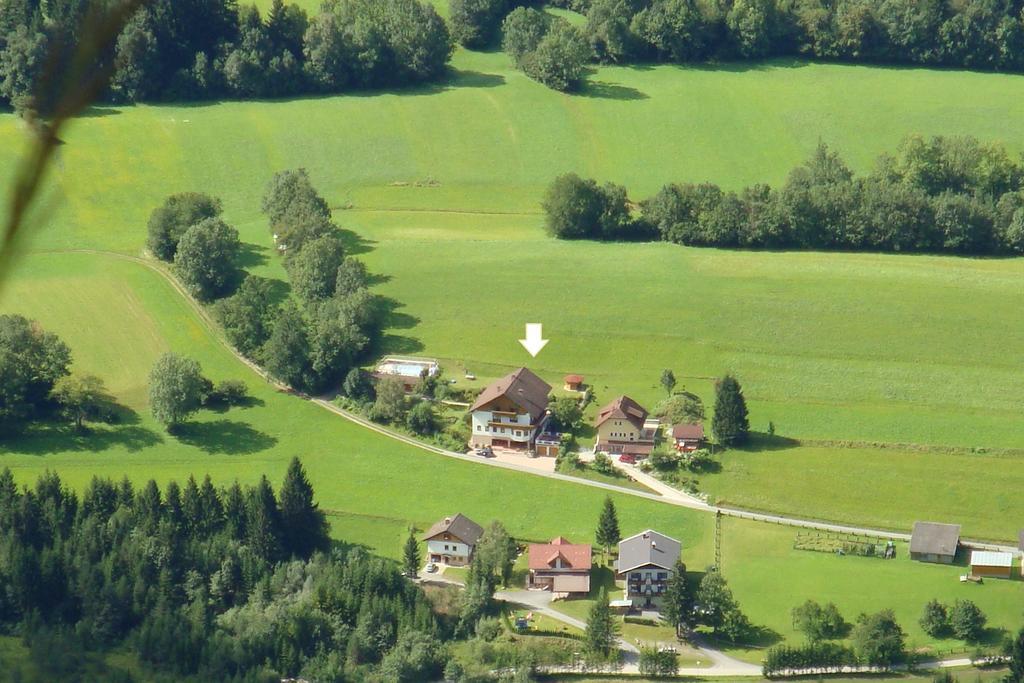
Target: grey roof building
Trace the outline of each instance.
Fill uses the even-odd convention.
[[[915,522],[912,533],[910,547],[911,558],[919,561],[949,564],[953,563],[959,544],[961,525],[927,522]]]
[[[618,546],[619,552],[617,563],[617,573],[622,574],[643,567],[657,567],[667,570],[672,570],[681,553],[681,543],[677,540],[655,531],[649,529],[621,541]]]
[[[423,536],[423,540],[430,540],[444,534],[470,546],[475,546],[483,533],[483,528],[464,515],[459,513],[451,517],[447,517],[433,525]]]

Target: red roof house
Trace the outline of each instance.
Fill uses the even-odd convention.
[[[528,587],[550,590],[554,593],[569,594],[588,594],[590,590],[591,548],[590,544],[574,544],[564,537],[558,537],[546,544],[530,544],[528,550],[529,570]]]

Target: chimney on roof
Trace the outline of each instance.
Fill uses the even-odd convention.
[[[446,524],[450,524],[452,520],[451,521],[451,517],[445,517],[444,522]]]
[[[652,540],[651,543],[651,547],[653,548],[657,548],[656,541]]]

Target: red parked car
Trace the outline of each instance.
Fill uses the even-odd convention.
[[[633,465],[636,464],[637,460],[636,456],[632,454],[623,454],[618,457],[620,462]]]

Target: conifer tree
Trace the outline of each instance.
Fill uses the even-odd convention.
[[[272,563],[278,559],[281,553],[280,516],[274,493],[264,474],[257,486],[247,492],[245,521],[247,543],[257,556],[266,561]]]
[[[682,561],[677,559],[671,576],[668,581],[663,599],[663,604],[661,610],[661,616],[669,623],[675,627],[677,634],[681,633],[683,628],[690,620],[694,605],[694,595],[686,576],[686,568]]]
[[[592,663],[601,664],[608,662],[617,651],[617,640],[620,632],[620,628],[611,611],[607,590],[603,586],[599,592],[596,602],[591,608],[588,617],[584,639],[587,660]]]
[[[419,570],[420,562],[419,544],[411,527],[409,533],[404,545],[403,552],[403,565],[406,575],[412,577],[416,576]]]
[[[747,408],[740,384],[732,375],[725,375],[716,385],[716,398],[712,423],[712,430],[716,440],[721,444],[727,446],[741,445],[747,441],[749,434],[749,424]]]
[[[202,517],[202,530],[204,534],[210,534],[222,528],[224,524],[224,510],[220,496],[217,490],[213,485],[208,473],[204,478],[199,494]]]
[[[244,496],[240,484],[236,481],[226,491],[223,496],[224,504],[224,517],[228,532],[233,539],[241,541],[246,536],[246,513]]]
[[[307,559],[314,551],[324,549],[328,546],[329,541],[326,517],[313,500],[313,490],[300,460],[295,456],[290,463],[280,493],[280,518],[282,533],[282,544],[286,552]]]
[[[194,476],[190,475],[182,492],[181,501],[182,514],[186,533],[193,536],[198,535],[203,529],[203,518],[202,503],[198,486],[195,480]]]
[[[616,509],[610,496],[606,496],[596,532],[596,539],[597,543],[605,548],[606,553],[610,551],[612,547],[618,544],[621,539],[621,534],[618,522]]]

